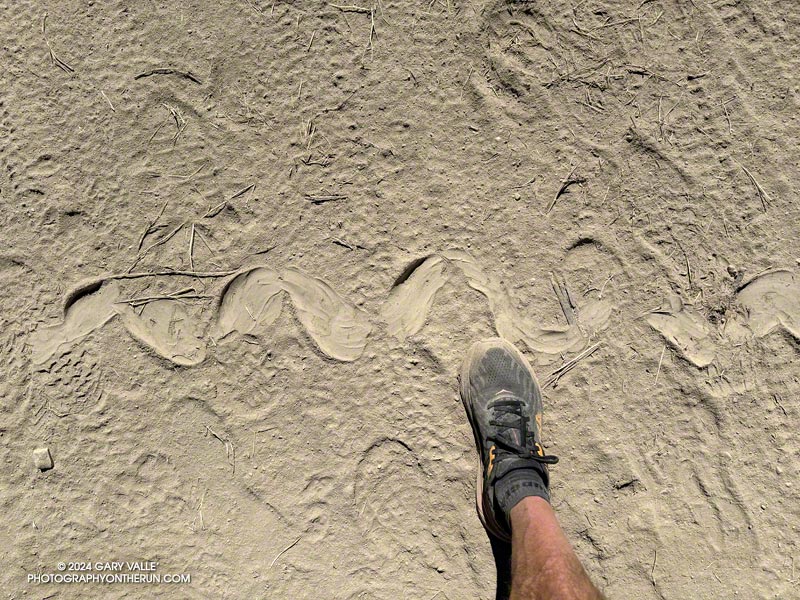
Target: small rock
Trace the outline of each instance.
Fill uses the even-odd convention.
[[[41,471],[45,471],[53,468],[53,461],[50,453],[47,447],[38,448],[33,451],[33,457],[35,466]]]

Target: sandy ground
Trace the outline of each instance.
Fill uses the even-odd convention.
[[[562,461],[552,469],[553,504],[587,569],[611,598],[800,598],[798,418],[800,328],[798,115],[800,11],[796,3],[771,0],[581,2],[379,1],[345,9],[323,2],[21,2],[0,5],[0,226],[0,586],[4,598],[494,598],[495,572],[489,544],[473,509],[474,449],[455,383],[460,362],[472,340],[500,333],[524,349],[546,385],[545,443]],[[184,584],[35,584],[27,575],[55,573],[61,562],[157,561],[157,574],[190,574]],[[55,467],[41,473],[33,464],[33,449],[48,447]]]

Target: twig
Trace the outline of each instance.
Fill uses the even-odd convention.
[[[337,238],[331,238],[331,241],[335,244],[341,246],[350,250],[354,250],[356,249],[352,245]]]
[[[263,255],[269,253],[269,252],[277,247],[277,245],[271,245],[273,246],[269,246],[262,250],[249,254],[248,256],[254,256]]]
[[[196,224],[192,223],[190,236],[189,243],[189,248],[188,252],[189,262],[191,270],[194,270],[193,253],[195,237],[195,225]]]
[[[208,210],[203,216],[203,218],[212,218],[216,216],[223,210],[227,207],[228,202],[237,198],[241,196],[247,192],[255,188],[255,184],[250,184],[237,192],[229,198],[226,199],[214,207]]]
[[[204,214],[202,218],[212,218],[216,216],[223,210],[227,207],[228,199],[226,199],[214,207],[211,208]]]
[[[576,183],[580,184],[585,182],[585,178],[577,178],[573,179],[572,177],[577,168],[577,164],[562,181],[558,190],[546,209],[546,215],[550,212],[555,205],[558,199],[567,189],[571,185]]]
[[[550,272],[550,278],[552,287],[558,299],[567,322],[571,325],[575,325],[577,320],[566,289],[566,285],[557,281],[554,274]]]
[[[203,235],[202,234],[199,229],[198,229],[196,233],[198,237],[212,255],[214,255],[214,251],[213,251]]]
[[[257,320],[254,316],[249,308],[246,304],[243,304],[244,307],[246,311],[250,317],[254,322],[257,322]]]
[[[659,135],[660,133],[659,140],[664,139],[664,133],[663,129],[664,125],[664,122],[662,118],[662,102],[663,96],[660,94],[658,102],[658,117]]]
[[[179,232],[187,223],[187,220],[182,223],[168,234],[167,234],[138,254],[134,262],[129,269],[129,272],[153,249],[167,242]]]
[[[577,103],[581,105],[585,106],[598,113],[602,113],[603,109],[597,107],[584,101],[577,101]]]
[[[576,70],[568,73],[562,73],[556,78],[544,85],[548,89],[560,84],[560,83],[573,81],[602,89],[600,85],[594,82],[587,80],[586,77],[590,76],[606,65],[610,60],[608,57],[603,59],[595,66],[580,71]],[[557,64],[554,62],[556,69],[560,71]]]
[[[550,374],[546,379],[544,387],[555,386],[561,377],[575,367],[578,363],[580,361],[594,353],[600,346],[602,342],[598,342],[572,359],[566,362]]]
[[[242,196],[243,195],[249,191],[254,189],[256,184],[254,184],[256,183],[246,186],[238,191],[233,195],[228,200],[232,200]]]
[[[781,410],[784,416],[787,416],[787,412],[786,410],[780,401],[781,397],[776,393],[774,394],[773,395],[773,399],[775,403]]]
[[[599,38],[584,30],[580,26],[577,22],[573,16],[572,21],[574,25],[574,28],[570,30],[582,36],[595,40],[599,41]]]
[[[166,177],[188,180],[196,175],[205,167],[207,163],[203,163],[198,169],[192,173],[188,175],[167,174]]]
[[[624,67],[627,72],[631,74],[644,76],[649,77],[653,77],[659,80],[668,82],[673,84],[679,87],[683,87],[682,85],[675,82],[667,78],[652,71],[648,68],[644,66],[638,65],[627,65]]]
[[[306,49],[306,52],[309,52],[313,44],[314,39],[316,34],[316,30],[314,30],[311,37],[308,45]]]
[[[610,275],[609,275],[601,287],[598,294],[598,300],[601,300],[603,292],[607,284],[613,279],[614,275],[614,274]]]
[[[202,82],[199,78],[189,71],[185,71],[169,68],[156,68],[139,74],[134,77],[135,80],[149,77],[155,75],[176,75],[194,82],[198,84],[202,84]]]
[[[629,23],[638,21],[638,18],[628,18],[613,22],[609,22],[610,18],[606,20],[606,22],[601,25],[595,27],[590,30],[593,31],[600,29],[624,25]]]
[[[201,271],[181,270],[168,270],[149,272],[131,272],[107,275],[99,279],[103,280],[136,279],[137,278],[163,276],[182,276],[202,278],[207,278],[226,277],[237,273],[240,271],[238,270],[219,271],[205,272]]]
[[[755,178],[751,172],[743,165],[734,160],[738,164],[748,177],[757,190],[759,197],[761,201],[764,212],[767,212],[767,207],[772,201],[768,194]]]
[[[727,109],[727,104],[736,100],[736,95],[734,97],[726,101],[721,103],[728,125],[729,131],[729,135],[733,134],[731,121],[730,116]]]
[[[658,365],[657,371],[655,379],[655,384],[657,384],[661,368],[664,355],[666,348],[666,344],[662,347],[662,351]]]
[[[207,431],[224,444],[226,451],[226,459],[230,462],[232,456],[232,462],[233,472],[235,475],[235,448],[230,440],[223,438],[211,429],[208,425],[204,425]]]
[[[46,33],[46,21],[49,14],[45,13],[42,21],[41,30],[48,48],[50,58],[52,63],[68,73],[73,73],[75,69],[58,57],[53,50]]]
[[[189,287],[173,292],[169,294],[136,298],[116,301],[115,303],[134,303],[160,299],[174,299],[189,296],[193,293],[197,293],[195,287]]]
[[[654,557],[650,575],[651,575],[651,581],[654,588],[657,587],[655,582],[654,573],[656,565],[657,559],[657,549],[654,549]]]
[[[293,547],[300,541],[301,537],[298,537],[297,539],[286,547],[280,552],[276,556],[273,560],[270,565],[270,567],[273,567],[280,556],[281,556]]]
[[[109,105],[113,113],[114,111],[115,113],[115,108],[110,100],[103,91],[100,91],[100,93],[107,102]]]
[[[342,109],[346,104],[359,90],[357,89],[352,92],[343,100],[337,105],[333,107],[328,107],[321,110],[309,120],[309,131],[313,131],[313,120],[322,115],[331,112],[337,111]]]
[[[692,275],[690,263],[686,252],[681,244],[676,240],[676,242],[683,253],[687,270],[687,276],[690,289],[693,284],[692,279]]]
[[[155,137],[166,122],[166,121],[161,122],[148,140],[148,145],[150,144]]]
[[[254,11],[263,16],[263,11],[259,7],[249,0],[245,0],[245,1]],[[273,4],[273,8],[274,10],[274,6]]]
[[[146,227],[141,236],[138,243],[137,250],[137,254],[141,249],[144,241],[147,236],[151,233],[153,228],[164,212],[168,203],[167,199],[155,219]]]
[[[368,249],[362,245],[356,244],[354,245],[347,242],[338,238],[330,238],[331,242],[335,244],[349,249],[353,251],[357,249]]]
[[[368,14],[372,13],[374,9],[359,6],[355,5],[345,5],[329,4],[330,7],[336,8],[343,12],[350,12]]]
[[[182,294],[176,293],[177,294],[142,297],[122,300],[114,302],[118,304],[128,304],[134,308],[153,302],[163,300],[168,300],[179,301],[191,299],[205,299],[212,298],[215,296],[199,294],[192,294],[186,293]]]
[[[165,103],[163,104],[170,112],[172,116],[175,121],[176,127],[176,132],[173,136],[172,140],[174,145],[176,143],[179,137],[187,127],[188,122],[179,111],[175,108]]]
[[[372,57],[373,45],[373,38],[375,35],[374,8],[373,10],[370,10],[370,17],[371,23],[368,42],[367,47],[370,51]]]
[[[80,298],[97,290],[107,281],[133,279],[152,277],[158,277],[175,276],[201,278],[221,278],[246,272],[248,270],[237,269],[225,271],[204,271],[170,270],[143,272],[112,273],[84,280],[66,294],[63,305],[65,311]]]
[[[309,201],[316,205],[323,204],[323,203],[348,199],[348,197],[344,195],[339,194],[323,195],[309,194],[305,194],[305,198]]]

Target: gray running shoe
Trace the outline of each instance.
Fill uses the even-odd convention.
[[[476,493],[476,500],[479,517],[488,532],[501,540],[510,541],[509,512],[519,500],[527,496],[540,496],[549,502],[549,475],[547,464],[557,463],[557,457],[546,455],[541,442],[542,412],[541,391],[532,368],[526,359],[511,343],[499,338],[492,338],[474,344],[468,352],[459,377],[461,398],[474,433],[479,459]]]

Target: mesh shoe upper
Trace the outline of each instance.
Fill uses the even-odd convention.
[[[541,444],[542,402],[541,392],[530,365],[514,346],[502,339],[489,339],[474,345],[468,355],[461,373],[461,395],[475,435],[475,439],[480,455],[483,471],[480,480],[483,496],[479,501],[479,512],[487,529],[504,540],[508,533],[508,525],[494,515],[495,509],[493,483],[511,471],[521,469],[534,469],[540,476],[544,486],[544,497],[550,498],[546,491],[549,476],[546,464],[557,462],[556,457],[546,455]]]

